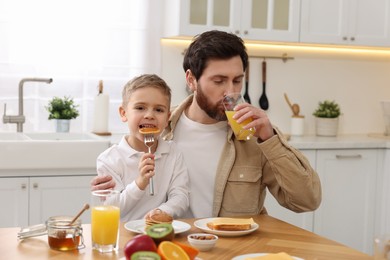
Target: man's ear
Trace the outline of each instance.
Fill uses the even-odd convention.
[[[196,86],[197,86],[196,82],[196,78],[195,77],[192,73],[191,70],[188,69],[186,72],[186,83],[188,87],[191,91],[192,92],[196,91]]]
[[[119,112],[120,116],[122,122],[127,122],[126,112],[124,108],[122,107],[124,106],[120,106],[119,108]]]

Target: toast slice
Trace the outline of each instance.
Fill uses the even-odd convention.
[[[241,218],[217,218],[212,221],[207,223],[206,222],[207,227],[213,230],[228,231],[243,231],[251,229],[251,225],[255,223],[252,218],[245,219]]]

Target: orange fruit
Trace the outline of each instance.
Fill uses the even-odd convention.
[[[180,242],[174,241],[174,243],[178,245],[186,252],[190,259],[190,260],[194,260],[197,255],[199,254],[199,250],[194,247],[185,244]]]
[[[161,256],[162,260],[190,260],[190,259],[186,252],[178,245],[170,241],[164,241],[159,244],[159,245],[157,249],[157,253]]]

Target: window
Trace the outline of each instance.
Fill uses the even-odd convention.
[[[92,122],[93,108],[93,99],[96,94],[99,80],[103,80],[104,92],[110,94],[110,132],[127,132],[127,128],[119,121],[118,108],[121,101],[121,91],[124,84],[133,77],[142,73],[160,73],[160,67],[160,14],[156,10],[160,10],[161,1],[153,0],[0,0],[0,104],[7,103],[7,115],[14,115],[18,114],[18,84],[21,79],[27,77],[53,77],[53,84],[26,83],[24,89],[24,115],[26,116],[25,131],[54,131],[53,123],[47,120],[46,103],[54,96],[72,96],[80,109],[80,117],[72,121],[71,131],[90,131]],[[0,124],[0,130],[16,131],[16,124]],[[153,4],[154,8],[149,7]]]

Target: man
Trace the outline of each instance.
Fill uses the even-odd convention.
[[[164,130],[163,137],[167,140],[173,140],[181,150],[189,171],[190,183],[190,211],[187,217],[235,216],[267,213],[263,205],[267,188],[281,205],[296,212],[301,212],[315,210],[321,202],[321,187],[319,178],[306,159],[300,152],[289,145],[277,128],[273,127],[266,113],[261,109],[248,104],[237,106],[235,119],[240,123],[248,118],[252,118],[252,122],[246,125],[246,129],[253,127],[257,130],[249,141],[240,141],[235,138],[226,120],[222,100],[225,95],[241,91],[245,71],[248,65],[248,56],[242,39],[233,34],[219,31],[209,31],[197,36],[186,51],[183,64],[187,83],[193,94],[181,103],[172,113],[168,127]],[[91,183],[93,190],[112,188],[116,184],[108,177],[95,177]]]

